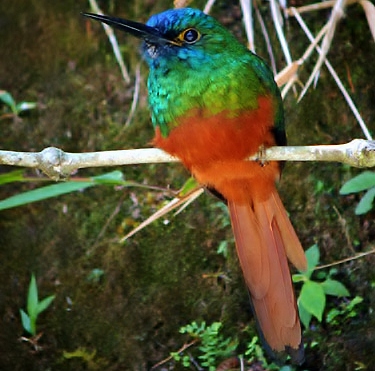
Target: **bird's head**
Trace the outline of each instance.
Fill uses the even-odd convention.
[[[172,9],[152,16],[146,24],[109,16],[100,15],[88,13],[83,13],[83,15],[102,22],[140,38],[144,41],[143,47],[144,55],[148,63],[152,67],[157,65],[163,60],[183,62],[188,62],[191,68],[191,64],[196,65],[212,60],[217,60],[223,57],[223,53],[227,53],[233,57],[236,55],[236,50],[244,48],[224,27],[213,18],[197,9],[187,8],[182,8],[178,9]]]
[[[264,86],[260,81],[258,70],[262,73],[272,76],[262,61],[250,52],[225,28],[215,19],[199,10],[190,8],[182,8],[168,10],[159,14],[153,15],[145,24],[114,17],[87,13],[82,14],[133,35],[143,40],[143,54],[150,67],[148,82],[148,93],[149,103],[153,124],[159,126],[163,135],[167,135],[171,126],[178,125],[178,118],[188,114],[190,110],[202,109],[207,110],[211,115],[227,110],[235,111],[250,107],[254,109],[257,105],[257,96],[264,93]],[[247,84],[240,84],[244,80]]]

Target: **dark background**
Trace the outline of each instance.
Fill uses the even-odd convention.
[[[126,179],[166,188],[161,191],[132,188],[103,186],[0,212],[0,370],[147,370],[189,341],[178,329],[193,321],[222,322],[224,333],[245,343],[256,333],[244,284],[238,266],[227,216],[220,202],[206,193],[176,217],[171,214],[154,223],[123,244],[118,243],[119,239],[173,197],[167,188],[178,189],[189,176],[180,164],[123,166]],[[153,135],[147,108],[147,65],[141,64],[141,92],[137,110],[129,126],[124,128],[133,97],[135,68],[141,60],[138,40],[116,32],[132,80],[129,85],[123,81],[108,41],[100,25],[81,17],[79,12],[91,10],[85,1],[14,0],[0,2],[0,89],[9,91],[17,101],[36,101],[39,107],[16,118],[1,118],[0,123],[0,148],[17,151],[39,151],[48,146],[56,146],[66,151],[77,152],[146,147]],[[359,196],[340,196],[338,192],[343,183],[361,171],[340,163],[287,163],[280,186],[280,192],[305,249],[317,242],[320,249],[322,264],[331,263],[374,247],[375,234],[374,211],[359,218],[353,214]],[[353,370],[362,365],[370,370],[374,361],[375,334],[374,325],[374,256],[338,265],[336,278],[346,285],[352,296],[362,296],[364,300],[355,318],[334,327],[314,320],[310,329],[305,331],[307,350],[306,370]],[[299,105],[291,91],[285,101],[288,139],[291,145],[344,143],[364,136],[329,73],[323,67],[316,89],[311,88]],[[373,131],[375,123],[374,44],[363,11],[358,4],[347,8],[346,17],[340,22],[328,57],[355,101],[364,119]],[[26,307],[27,290],[32,271],[37,277],[40,299],[55,293],[54,303],[38,318],[38,332],[44,332],[38,343],[43,348],[37,353],[31,344],[20,341],[23,331],[18,309]],[[99,4],[104,12],[145,22],[150,15],[171,7],[170,1],[113,0]],[[240,7],[236,2],[218,1],[212,13],[246,43]],[[309,44],[294,19],[290,17],[284,26],[293,58],[298,59]],[[279,71],[285,65],[273,28],[268,3],[259,2],[259,6],[271,36]],[[44,185],[40,182],[10,184],[0,188],[0,199]],[[330,17],[329,9],[304,16],[315,34]],[[263,39],[256,22],[257,52],[268,60]],[[114,169],[86,169],[75,175],[83,177],[101,174]],[[227,258],[215,251],[223,240],[228,240],[229,252]],[[313,59],[303,66],[300,77],[305,82],[313,66]],[[67,359],[63,353],[78,351],[94,356]],[[326,309],[338,306],[340,301],[329,296]],[[168,363],[159,369],[184,369],[181,365]],[[97,268],[104,273],[96,280],[89,275]],[[43,177],[40,173],[30,170],[26,173],[33,177]],[[0,166],[0,174],[14,169]],[[205,3],[198,1],[192,5],[202,8]]]

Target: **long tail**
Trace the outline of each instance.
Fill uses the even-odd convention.
[[[296,301],[290,275],[287,258],[300,270],[306,270],[307,264],[303,249],[293,228],[278,194],[276,188],[267,200],[259,201],[255,200],[246,204],[237,204],[233,202],[228,203],[239,259],[252,300],[253,309],[263,338],[272,350],[278,352],[287,351],[297,364],[303,361],[303,348],[301,330]]]

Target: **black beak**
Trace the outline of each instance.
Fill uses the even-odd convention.
[[[108,25],[131,34],[136,37],[144,40],[149,43],[154,44],[160,45],[171,44],[177,44],[173,40],[169,40],[162,36],[158,30],[154,28],[138,22],[127,20],[120,18],[102,15],[90,13],[80,13],[84,16],[107,24]]]

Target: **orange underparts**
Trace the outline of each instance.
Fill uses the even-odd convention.
[[[201,184],[214,188],[228,200],[238,203],[244,203],[254,200],[262,200],[268,198],[275,186],[275,180],[279,178],[280,170],[277,162],[273,162],[263,165],[253,161],[245,161],[246,158],[258,152],[260,146],[268,147],[276,144],[272,130],[274,123],[274,114],[272,100],[267,97],[259,97],[258,102],[258,108],[254,110],[243,110],[238,112],[224,111],[214,115],[210,115],[208,110],[193,110],[183,117],[178,119],[178,126],[172,130],[166,138],[162,136],[160,130],[157,129],[153,142],[155,146],[179,158]]]

